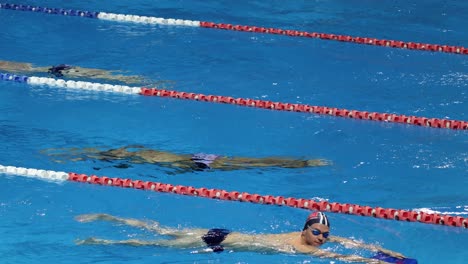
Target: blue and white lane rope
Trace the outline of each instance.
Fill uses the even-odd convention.
[[[238,31],[265,34],[274,34],[285,35],[295,37],[302,37],[353,43],[357,44],[372,45],[386,47],[416,50],[436,52],[441,52],[468,55],[468,49],[462,46],[444,45],[426,43],[412,42],[408,42],[396,40],[379,39],[371,37],[365,37],[315,32],[311,32],[295,30],[286,30],[278,28],[270,28],[258,26],[237,25],[222,23],[217,23],[206,21],[198,21],[168,18],[151,17],[134,15],[99,12],[95,12],[58,8],[35,7],[28,5],[0,3],[0,9],[4,9],[35,12],[68,16],[75,16],[100,19],[104,20],[145,24],[154,24],[178,26],[185,26]]]
[[[23,11],[27,11],[50,14],[54,14],[68,16],[77,16],[81,17],[94,18],[104,20],[138,23],[153,24],[167,25],[178,26],[185,26],[200,27],[200,21],[176,19],[169,18],[169,19],[157,17],[140,16],[136,15],[130,15],[101,12],[97,12],[77,10],[58,8],[37,7],[37,6],[11,4],[5,3],[0,3],[0,9],[7,9]]]
[[[47,85],[53,87],[73,89],[88,90],[102,92],[111,92],[127,94],[141,94],[141,87],[131,87],[123,85],[116,85],[97,83],[78,81],[67,80],[60,79],[56,79],[44,77],[31,77],[19,75],[15,75],[6,73],[0,73],[0,80],[11,81],[30,84],[31,85]]]
[[[6,166],[0,165],[0,174],[6,174],[12,176],[21,176],[31,178],[35,178],[48,181],[61,182],[67,181],[69,177],[69,174],[65,172],[59,171],[46,170],[30,168],[19,167],[11,166]]]

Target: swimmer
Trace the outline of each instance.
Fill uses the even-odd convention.
[[[129,75],[113,74],[122,71],[106,70],[91,68],[86,68],[64,64],[48,67],[34,67],[31,63],[27,63],[7,61],[0,61],[0,71],[5,71],[16,74],[23,74],[46,73],[55,78],[73,78],[75,79],[80,78],[97,79],[122,82],[128,84],[139,84],[148,83],[148,80],[144,80],[141,76]],[[159,81],[153,85],[162,86],[168,81]]]
[[[191,249],[193,253],[221,252],[225,250],[234,251],[251,251],[269,253],[307,254],[322,258],[329,258],[351,262],[378,263],[388,263],[381,260],[383,255],[399,262],[390,263],[418,263],[405,258],[402,254],[385,249],[375,245],[366,244],[349,239],[330,235],[330,223],[327,216],[321,212],[313,212],[308,216],[301,232],[295,232],[276,234],[249,234],[230,231],[226,229],[200,229],[196,228],[182,229],[177,229],[161,226],[158,222],[121,218],[106,214],[91,214],[79,215],[75,219],[80,222],[89,222],[98,220],[107,221],[144,229],[169,237],[168,239],[163,239],[148,241],[134,239],[126,240],[109,240],[90,237],[83,240],[75,240],[78,245],[93,244],[110,245],[150,246],[171,247]],[[376,258],[367,258],[355,255],[344,255],[320,249],[320,247],[327,242],[339,243],[347,247],[361,248],[378,253]]]
[[[141,164],[145,163],[152,164],[156,164],[160,166],[177,169],[181,172],[208,170],[221,170],[226,171],[253,168],[271,167],[290,168],[299,168],[320,166],[324,166],[330,163],[321,159],[305,160],[277,157],[252,158],[246,157],[228,157],[211,154],[199,153],[191,155],[189,154],[176,154],[168,152],[150,149],[140,146],[128,146],[119,148],[102,151],[94,148],[76,149],[47,149],[40,152],[44,154],[53,157],[56,162],[62,162],[66,159],[73,161],[92,159],[110,162],[120,161],[128,162],[113,166],[119,168],[128,168],[132,164]]]

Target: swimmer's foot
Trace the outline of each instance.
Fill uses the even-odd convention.
[[[91,237],[83,240],[78,239],[74,241],[78,245],[84,245],[99,244],[103,244],[104,240]]]
[[[113,220],[116,218],[112,216],[107,214],[84,214],[82,215],[76,216],[75,219],[76,221],[84,223],[98,220]]]
[[[326,160],[320,159],[315,159],[313,160],[308,160],[306,161],[307,165],[307,166],[311,167],[320,166],[326,166],[331,164],[332,163]]]
[[[121,169],[124,169],[132,167],[131,165],[125,163],[121,163],[117,165],[114,165],[113,167]]]

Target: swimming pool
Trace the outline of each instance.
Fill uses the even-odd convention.
[[[0,164],[5,165],[110,176],[289,197],[326,199],[336,202],[412,210],[421,208],[466,217],[468,213],[467,132],[291,112],[283,112],[185,100],[59,89],[12,82],[0,82],[0,132],[1,145]],[[468,75],[466,55],[408,50],[313,39],[188,27],[131,24],[0,9],[2,23],[1,60],[29,62],[38,65],[56,65],[62,63],[110,70],[117,69],[149,78],[145,85],[150,86],[160,80],[170,80],[166,88],[180,91],[430,117],[466,120]],[[300,209],[216,200],[73,183],[58,184],[27,178],[2,175],[0,198],[0,252],[4,263],[30,263],[59,261],[63,263],[327,263],[331,261],[300,255],[247,253],[191,254],[191,250],[144,247],[106,246],[76,246],[73,240],[93,236],[114,239],[138,238],[151,240],[152,234],[135,229],[103,223],[79,224],[73,218],[78,214],[101,212],[127,217],[152,219],[173,227],[218,227],[252,233],[280,233],[300,230],[308,211]],[[347,1],[273,2],[269,5],[259,1],[241,4],[228,1],[140,1],[138,6],[131,1],[66,3],[61,1],[47,1],[44,6],[274,27],[418,42],[466,46],[468,38],[466,31],[468,5],[459,0],[441,4],[437,1],[397,1],[390,4]],[[333,165],[316,168],[284,169],[255,169],[223,172],[212,171],[178,174],[156,165],[133,164],[130,168],[120,169],[106,162],[92,160],[58,163],[39,152],[44,149],[70,147],[122,146],[136,144],[177,153],[203,152],[234,156],[260,157],[275,156],[329,159]],[[422,263],[463,263],[468,256],[464,245],[468,238],[467,229],[329,213],[334,234],[380,245],[418,259]],[[325,248],[364,255],[368,253],[330,245]],[[16,3],[35,5],[35,1],[10,1]]]

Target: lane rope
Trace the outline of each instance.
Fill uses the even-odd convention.
[[[392,220],[414,222],[468,228],[468,218],[420,211],[411,211],[388,208],[364,206],[353,204],[322,201],[317,201],[309,199],[287,197],[267,195],[251,194],[246,192],[228,191],[219,189],[197,188],[191,186],[175,185],[157,182],[145,181],[120,178],[113,178],[102,176],[79,174],[71,172],[68,173],[56,171],[0,165],[0,173],[10,175],[36,178],[48,181],[61,182],[68,181],[125,188],[129,188],[166,193],[232,201],[246,202],[269,205],[285,206],[313,210],[326,211],[336,213],[348,214]]]
[[[213,29],[217,29],[239,31],[255,33],[272,34],[289,36],[294,37],[302,37],[353,43],[404,49],[438,52],[442,52],[467,55],[468,53],[468,48],[460,46],[432,44],[413,42],[407,42],[394,40],[379,39],[375,38],[333,34],[281,29],[277,28],[269,28],[256,26],[240,25],[235,25],[223,23],[166,18],[111,13],[86,11],[60,8],[51,8],[34,6],[17,4],[0,3],[0,9],[4,9],[36,12],[50,14],[69,16],[75,16],[122,22],[151,24],[200,27]]]
[[[468,122],[448,119],[431,118],[382,113],[352,110],[302,104],[294,104],[251,99],[237,98],[226,96],[191,93],[153,88],[137,87],[131,87],[123,85],[116,85],[48,78],[46,77],[41,77],[18,75],[4,73],[0,73],[0,80],[18,82],[33,85],[46,85],[51,87],[64,88],[79,90],[87,90],[99,92],[109,92],[150,96],[165,97],[209,102],[216,103],[222,103],[273,110],[284,111],[318,114],[357,119],[398,123],[428,127],[458,130],[468,130]]]

